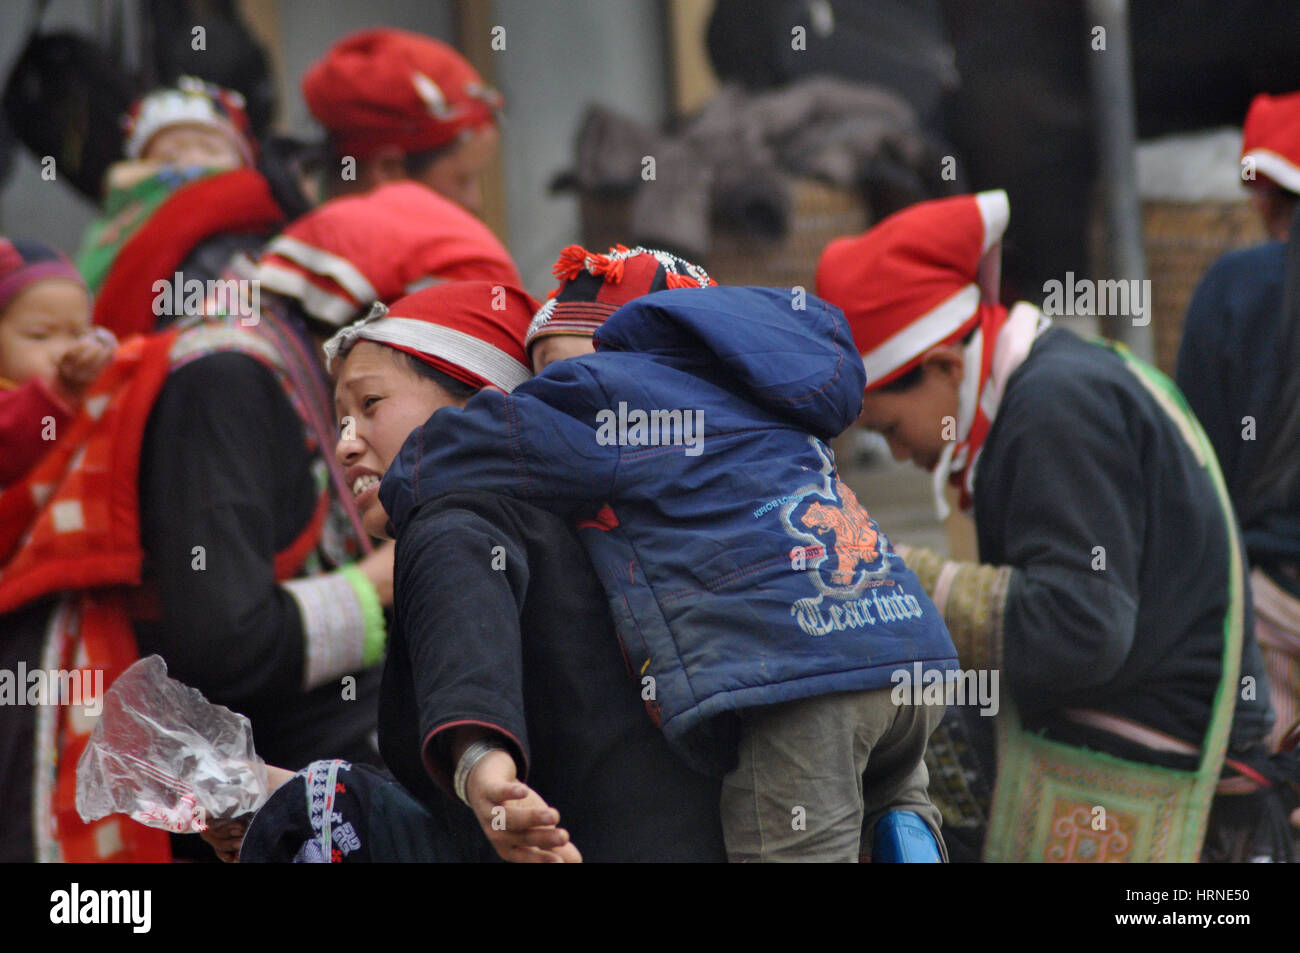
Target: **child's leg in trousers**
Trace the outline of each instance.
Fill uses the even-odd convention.
[[[895,726],[901,708],[891,701],[891,688],[870,691],[832,694],[743,711],[738,766],[723,779],[721,802],[724,835],[729,861],[813,861],[857,862],[864,814],[862,775],[879,740],[889,737],[891,748],[902,748],[908,732]],[[913,744],[919,762],[929,730],[919,723],[910,730],[923,733]]]
[[[943,862],[948,863],[948,852],[940,831],[941,814],[928,795],[928,772],[924,760],[926,744],[931,734],[941,721],[945,712],[944,705],[906,705],[896,706],[897,717],[891,730],[880,738],[863,775],[864,817],[861,852],[864,858],[871,857],[875,825],[885,813],[894,810],[913,811],[924,820],[938,842]]]

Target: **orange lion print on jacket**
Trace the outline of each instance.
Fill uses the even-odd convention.
[[[835,489],[842,502],[839,507],[814,502],[805,512],[800,521],[819,536],[834,532],[833,550],[837,563],[831,574],[833,584],[844,586],[851,585],[859,564],[872,564],[879,556],[878,537],[868,513],[859,502],[851,488],[841,480],[835,479]]]

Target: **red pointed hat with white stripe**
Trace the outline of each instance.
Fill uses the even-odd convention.
[[[978,324],[981,312],[980,267],[986,256],[1000,241],[1009,220],[1009,202],[1005,191],[997,190],[918,203],[892,215],[859,236],[836,239],[822,253],[816,275],[816,293],[845,311],[867,373],[868,391],[884,386],[914,368],[930,348],[958,342]]]
[[[1254,171],[1290,191],[1300,194],[1300,91],[1276,96],[1261,93],[1252,100],[1243,125],[1242,158],[1243,171],[1253,167]]]
[[[341,330],[324,344],[328,369],[333,370],[336,358],[344,357],[358,341],[365,340],[387,345],[409,354],[456,379],[480,388],[491,386],[509,392],[532,376],[524,346],[524,335],[538,303],[521,289],[484,280],[442,283],[396,300],[390,308],[377,303],[367,317]]]

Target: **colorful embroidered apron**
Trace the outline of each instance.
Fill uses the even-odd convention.
[[[1243,634],[1243,570],[1236,523],[1223,478],[1209,441],[1177,389],[1167,377],[1132,356],[1122,345],[1101,341],[1118,354],[1175,423],[1212,480],[1229,530],[1230,557],[1229,606],[1225,617],[1222,672],[1197,770],[1183,771],[1136,762],[1054,741],[1024,730],[1013,704],[1006,700],[997,721],[998,773],[984,852],[985,862],[1197,862],[1202,848],[1211,803],[1224,761],[1235,703]]]

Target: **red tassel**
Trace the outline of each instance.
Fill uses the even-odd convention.
[[[665,277],[666,288],[673,289],[695,287],[699,287],[699,282],[689,276],[674,272],[668,272]]]
[[[577,277],[584,269],[590,256],[586,249],[579,245],[575,244],[565,247],[552,269],[553,275],[562,281],[570,281]]]
[[[622,281],[624,269],[624,258],[628,248],[620,244],[613,247],[608,254],[596,255],[592,256],[589,271],[596,275],[603,275],[607,282],[616,284]]]

